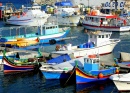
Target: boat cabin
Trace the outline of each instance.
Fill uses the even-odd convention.
[[[57,25],[44,25],[41,27],[39,27],[37,35],[47,35],[57,33],[59,33],[59,26]]]
[[[100,63],[99,58],[84,58],[84,70],[87,72],[89,72],[93,70],[99,70],[100,66],[99,67]]]
[[[97,31],[95,32],[88,32],[88,42],[94,42],[92,43],[96,46],[99,46],[104,44],[109,43],[109,40],[111,36],[112,32],[105,32]]]
[[[117,15],[107,14],[103,14],[99,12],[101,11],[97,10],[93,10],[89,13],[91,14],[86,15],[84,19],[84,22],[91,25],[100,26],[122,26],[127,25],[127,23],[125,19],[121,18],[120,19]]]
[[[41,10],[41,6],[39,6],[39,5],[35,3],[36,4],[32,4],[34,5],[30,7],[24,7],[24,5],[22,5],[22,9],[25,11],[26,9],[26,11],[33,10]]]
[[[54,14],[58,14],[64,16],[69,16],[73,15],[76,10],[75,9],[74,7],[73,9],[73,3],[72,5],[71,1],[67,0],[68,1],[64,1],[62,0],[61,2],[57,2],[55,3],[56,9],[54,10]]]

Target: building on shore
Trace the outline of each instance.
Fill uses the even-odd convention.
[[[74,5],[75,7],[75,5],[84,4],[86,6],[90,6],[88,7],[92,6],[91,7],[93,6],[98,7],[103,7],[105,9],[115,9],[115,0],[110,1],[112,0],[71,0]],[[117,0],[117,9],[123,9],[125,5],[125,0]],[[128,0],[128,1],[129,1],[130,0]]]
[[[129,11],[130,11],[130,0],[125,0],[125,9]]]

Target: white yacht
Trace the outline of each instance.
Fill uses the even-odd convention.
[[[16,13],[12,14],[12,16],[10,18],[5,20],[5,24],[16,25],[22,25],[25,26],[23,25],[32,26],[36,26],[43,25],[46,21],[47,23],[47,20],[50,15],[51,14],[44,13],[46,12],[41,10],[41,6],[34,2],[31,7],[24,7],[22,4],[22,12],[20,13]]]
[[[74,46],[70,44],[65,46],[61,47],[55,51],[51,52],[57,54],[73,54],[75,58],[76,57],[79,57],[87,55],[98,54],[103,55],[107,54],[112,53],[112,52],[114,48],[118,43],[119,41],[120,43],[120,39],[113,38],[111,37],[112,33],[113,32],[106,32],[97,31],[93,32],[87,32],[88,36],[88,41],[85,41],[87,42],[79,45]],[[57,46],[56,47],[57,49]]]
[[[66,25],[73,26],[77,26],[79,23],[80,18],[83,18],[85,16],[81,15],[80,14],[80,8],[76,7],[78,8],[74,8],[73,5],[69,0],[65,1],[62,0],[61,2],[57,2],[55,3],[54,14],[49,17],[48,21],[51,22],[56,22],[60,25]]]

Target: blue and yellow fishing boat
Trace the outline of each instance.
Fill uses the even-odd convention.
[[[79,67],[77,64],[75,68],[76,84],[82,84],[87,83],[98,82],[102,81],[101,82],[105,80],[109,79],[110,76],[118,72],[118,69],[115,67],[106,67],[102,65],[101,64],[99,58],[84,58],[84,65],[83,67]],[[78,64],[78,59],[77,62]]]

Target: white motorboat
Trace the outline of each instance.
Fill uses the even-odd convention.
[[[31,7],[26,7],[22,6],[22,12],[20,13],[16,13],[12,14],[12,16],[8,19],[3,20],[5,21],[5,24],[16,25],[22,25],[25,26],[23,25],[31,26],[35,26],[44,25],[45,22],[47,22],[47,20],[50,15],[51,14],[44,13],[46,12],[41,10],[41,6],[36,3],[33,3]]]
[[[88,29],[93,30],[98,29],[96,30],[109,31],[118,31],[116,32],[121,31],[130,31],[130,28],[128,20],[124,18],[118,17],[117,15],[111,14],[104,14],[102,13],[98,10],[94,8],[94,9],[91,10],[90,14],[85,15],[84,19],[82,20],[82,24],[84,28],[88,30]]]
[[[51,22],[56,22],[60,25],[66,25],[73,26],[77,26],[79,23],[80,18],[84,18],[84,15],[80,15],[80,8],[76,7],[78,8],[74,8],[71,2],[69,1],[62,1],[60,2],[56,2],[55,5],[54,14],[49,17],[48,21]]]
[[[87,55],[98,54],[102,55],[111,53],[116,45],[118,44],[119,41],[120,43],[120,39],[117,39],[113,38],[112,40],[111,36],[112,32],[104,32],[99,31],[95,32],[87,32],[88,34],[88,41],[86,43],[74,46],[73,46],[70,44],[69,44],[65,46],[60,47],[56,46],[56,51],[51,52],[57,54],[71,54],[75,57],[79,57]]]
[[[124,74],[115,74],[111,76],[110,77],[110,78],[114,83],[119,91],[130,91],[130,73],[126,73]]]

